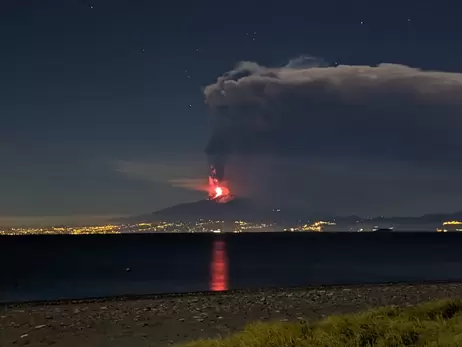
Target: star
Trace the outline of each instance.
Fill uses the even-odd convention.
[[[362,21],[359,23],[362,25],[365,23]]]
[[[93,10],[94,6],[90,4],[89,6],[91,10],[92,8]]]
[[[409,18],[406,20],[409,22],[411,22],[411,19]]]
[[[192,106],[192,104],[188,104],[190,105],[187,107],[191,108]]]

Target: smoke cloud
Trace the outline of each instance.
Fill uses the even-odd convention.
[[[377,66],[350,66],[299,68],[266,68],[254,63],[245,62],[218,78],[217,82],[205,88],[205,99],[211,110],[213,121],[213,133],[207,148],[207,153],[214,156],[227,156],[233,152],[241,153],[258,152],[290,154],[326,153],[336,155],[383,157],[416,160],[433,160],[451,157],[461,149],[462,140],[458,136],[458,126],[462,125],[462,74],[419,70],[402,65],[384,64]]]
[[[372,195],[378,190],[372,187],[383,187],[385,178],[389,199],[396,199],[392,192],[410,180],[408,175],[403,179],[402,167],[411,168],[415,174],[433,172],[435,167],[440,167],[439,173],[460,170],[459,154],[462,149],[462,138],[459,130],[462,123],[462,74],[423,70],[396,64],[381,64],[377,66],[326,66],[321,61],[307,57],[278,68],[265,67],[253,62],[242,62],[204,89],[205,100],[211,111],[213,131],[206,150],[211,162],[229,162],[229,170],[239,177],[242,191],[249,188],[281,186],[281,177],[293,183],[299,181],[297,190],[308,200],[315,195],[319,204],[327,187],[333,187],[334,182],[341,182],[352,189],[343,195],[368,197],[361,184],[367,184]],[[315,177],[319,178],[315,190],[312,181],[303,189],[300,182]],[[426,174],[422,185],[431,185],[433,174]],[[284,187],[279,193],[290,188],[291,199],[296,200],[295,187]],[[265,158],[265,171],[261,169],[255,158]],[[245,175],[236,165],[243,161],[247,163]],[[393,172],[393,181],[376,172]],[[252,170],[258,171],[258,183],[251,180]],[[367,171],[367,164],[374,161],[375,172]],[[454,182],[451,189],[455,191],[461,185]],[[425,197],[423,186],[416,187]],[[341,188],[336,184],[335,193]],[[416,193],[409,190],[409,197]]]

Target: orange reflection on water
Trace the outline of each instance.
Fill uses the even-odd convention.
[[[225,242],[216,239],[213,243],[212,259],[211,266],[211,270],[210,291],[223,291],[228,290],[228,266]]]

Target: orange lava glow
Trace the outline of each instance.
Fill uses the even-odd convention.
[[[215,198],[219,197],[223,195],[223,189],[220,187],[216,187],[215,190]]]
[[[215,188],[215,194],[213,198],[214,199],[220,198],[223,197],[228,196],[230,193],[228,188],[224,186],[218,186],[216,187]]]
[[[213,243],[212,259],[211,268],[210,291],[224,291],[228,290],[228,266],[226,250],[224,242],[216,240]]]
[[[208,188],[209,193],[209,197],[211,200],[220,199],[226,197],[230,195],[230,191],[229,190],[223,182],[221,183],[215,178],[209,177],[209,190]]]

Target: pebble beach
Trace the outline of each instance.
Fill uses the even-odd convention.
[[[445,284],[402,284],[362,286],[345,286],[287,289],[266,289],[251,291],[236,291],[217,293],[200,293],[142,297],[17,304],[3,305],[0,310],[0,345],[5,347],[16,346],[41,346],[90,347],[97,346],[126,347],[169,346],[199,338],[224,336],[240,330],[247,324],[257,321],[315,321],[328,315],[354,312],[373,307],[392,305],[407,306],[435,299],[462,298],[462,284],[449,283]]]

